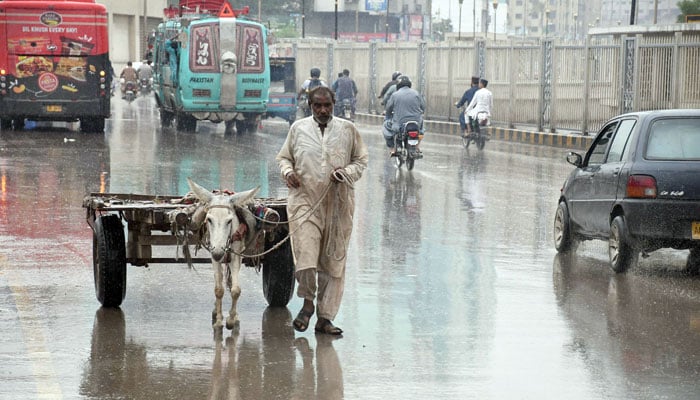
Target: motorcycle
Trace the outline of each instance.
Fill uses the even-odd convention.
[[[354,122],[354,118],[353,103],[352,99],[347,98],[340,101],[340,103],[336,105],[336,110],[335,115],[341,118]]]
[[[122,80],[122,84],[125,89],[123,98],[129,102],[130,103],[135,100],[137,92],[137,87],[136,82],[130,81],[123,81],[123,78]]]
[[[302,94],[298,99],[297,104],[297,119],[305,118],[306,117],[311,116],[311,109],[308,103],[306,94]]]
[[[420,124],[416,121],[407,121],[400,127],[399,132],[394,135],[395,161],[399,169],[405,162],[408,171],[413,169],[415,160],[423,158],[422,154],[417,147],[420,141]]]
[[[140,91],[144,96],[148,95],[151,91],[152,85],[152,79],[145,78],[141,78],[143,79],[140,79]]]
[[[472,142],[475,143],[478,149],[481,150],[484,148],[487,136],[480,131],[483,126],[485,128],[488,124],[488,114],[484,112],[479,112],[475,120],[472,120],[472,131],[470,134],[464,135],[462,137],[463,144],[465,148],[469,148],[469,147]]]

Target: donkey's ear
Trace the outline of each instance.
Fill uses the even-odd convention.
[[[205,203],[209,203],[212,199],[213,195],[210,191],[191,180],[188,176],[187,181],[189,186],[191,190],[199,200]]]
[[[230,201],[233,206],[239,206],[247,204],[253,203],[254,198],[260,189],[260,186],[255,188],[244,192],[240,192],[235,194],[231,197]]]

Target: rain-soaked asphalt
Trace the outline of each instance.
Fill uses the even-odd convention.
[[[84,195],[98,191],[161,195],[186,193],[188,175],[204,186],[244,190],[260,185],[262,197],[286,197],[274,160],[285,134],[285,123],[267,120],[261,133],[224,137],[222,126],[202,124],[195,135],[160,129],[154,104],[143,97],[129,106],[118,100],[105,135],[89,135],[57,128],[0,133],[0,399],[613,399],[691,399],[700,398],[700,280],[680,275],[686,252],[655,254],[625,275],[614,275],[606,265],[606,249],[602,241],[583,244],[573,257],[556,257],[551,238],[553,215],[560,186],[571,167],[564,160],[565,150],[489,141],[484,151],[465,151],[454,137],[428,134],[422,146],[426,156],[411,173],[397,170],[388,159],[376,126],[359,126],[370,149],[370,167],[356,185],[357,213],[349,254],[346,293],[336,323],[346,331],[342,339],[293,332],[291,321],[302,303],[295,296],[286,309],[266,308],[260,274],[247,267],[241,272],[240,333],[217,341],[210,326],[213,303],[213,274],[210,265],[154,264],[148,268],[129,266],[127,294],[121,309],[102,309],[95,298],[92,268],[92,233],[85,221]]]

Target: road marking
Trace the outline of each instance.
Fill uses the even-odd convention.
[[[27,356],[31,363],[32,372],[36,386],[38,399],[63,399],[62,393],[54,367],[52,356],[46,345],[46,340],[42,330],[47,326],[46,321],[37,313],[31,298],[17,275],[9,270],[6,256],[0,254],[0,274],[7,279],[9,288],[13,294],[22,332],[23,342],[27,350]]]

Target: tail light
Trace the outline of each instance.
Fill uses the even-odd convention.
[[[408,131],[408,137],[412,139],[418,139],[419,133],[418,131],[410,130],[412,131]]]
[[[626,191],[628,198],[656,198],[657,194],[657,190],[656,181],[654,177],[646,175],[632,175],[628,178]]]

